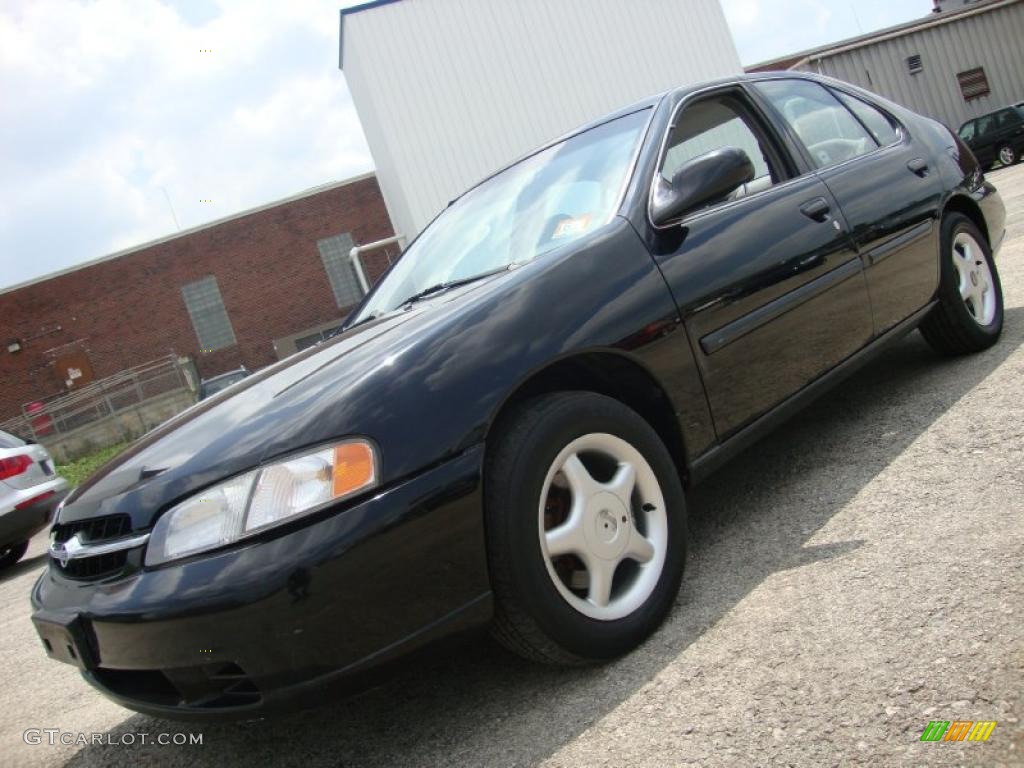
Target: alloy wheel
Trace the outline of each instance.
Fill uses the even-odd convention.
[[[539,528],[541,549],[548,572],[559,593],[574,609],[595,620],[610,621],[624,618],[642,606],[655,589],[664,566],[668,541],[668,522],[663,493],[653,469],[640,452],[624,440],[611,434],[591,433],[575,439],[558,454],[545,477],[539,507]]]
[[[993,278],[985,253],[980,244],[969,233],[961,232],[955,236],[952,251],[953,263],[958,275],[958,285],[960,294],[972,318],[981,326],[985,327],[993,322],[996,311],[996,297]]]
[[[1004,146],[999,151],[999,158],[1001,163],[1004,167],[1012,165],[1015,161],[1015,154],[1012,148],[1008,146]]]

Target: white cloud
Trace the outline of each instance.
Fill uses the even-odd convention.
[[[261,3],[218,0],[196,13],[197,3],[179,9],[153,0],[97,0],[88,4],[38,0],[11,11],[0,11],[0,164],[0,260],[4,286],[175,231],[164,190],[170,195],[182,229],[322,183],[366,171],[373,165],[342,75],[337,68],[337,0],[295,0]]]

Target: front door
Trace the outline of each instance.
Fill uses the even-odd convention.
[[[754,163],[756,177],[713,205],[685,213],[680,221],[661,227],[653,237],[655,257],[675,297],[701,370],[719,438],[724,439],[861,348],[871,337],[872,321],[861,260],[854,253],[841,214],[827,186],[813,174],[801,173],[774,132],[740,87],[730,87],[685,103],[670,129],[658,166],[659,177],[667,183],[682,164],[709,152],[732,146],[744,150]]]

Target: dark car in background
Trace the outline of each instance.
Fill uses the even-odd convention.
[[[989,169],[999,162],[1005,167],[1012,165],[1019,161],[1024,150],[1024,107],[1017,105],[997,110],[964,123],[958,131],[958,135],[972,150],[983,168]]]
[[[248,377],[251,373],[243,366],[240,368],[202,380],[200,383],[198,399],[202,400],[224,390]]]
[[[368,673],[447,639],[489,628],[500,641],[527,658],[558,664],[594,663],[628,652],[658,627],[677,599],[688,543],[685,490],[915,327],[944,356],[984,351],[1000,337],[1004,308],[994,256],[1006,229],[1004,204],[965,145],[945,127],[851,86],[799,73],[736,78],[675,90],[622,110],[535,151],[458,197],[425,229],[358,307],[337,336],[265,369],[153,430],[72,492],[53,527],[50,565],[32,589],[33,619],[48,655],[79,667],[89,683],[127,707],[165,717],[243,717],[322,700],[321,688],[362,686]]]

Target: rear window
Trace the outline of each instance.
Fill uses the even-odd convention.
[[[19,447],[25,445],[24,441],[17,437],[8,433],[0,431],[0,449],[7,449]]]

